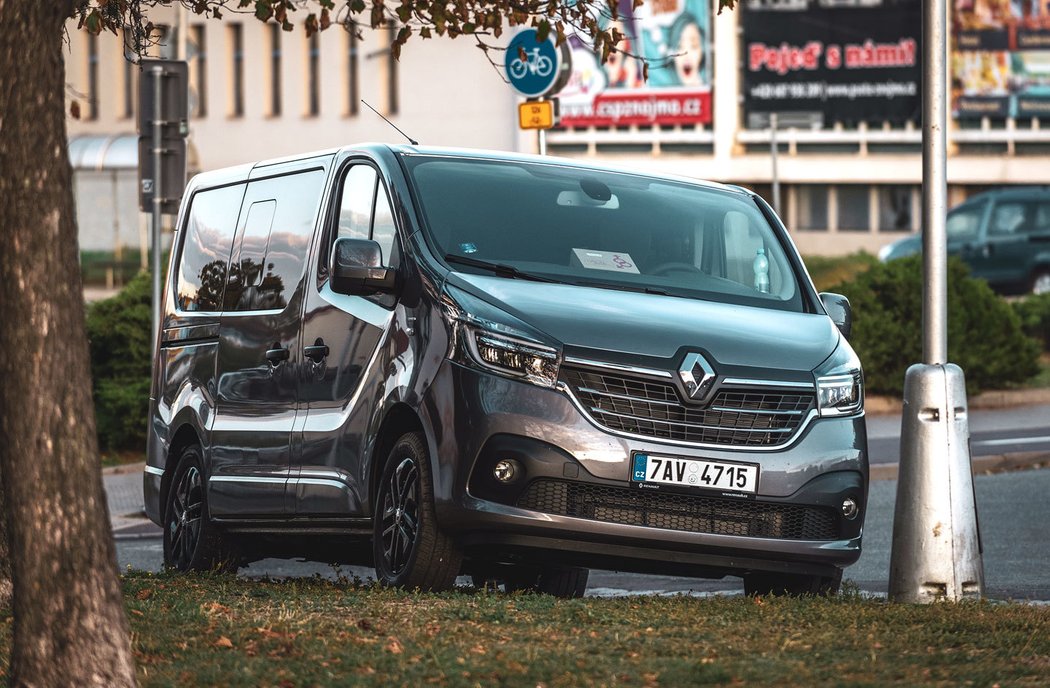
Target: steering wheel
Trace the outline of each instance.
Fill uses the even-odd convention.
[[[702,273],[702,270],[693,264],[682,262],[664,262],[647,271],[648,274],[655,275],[665,275],[671,272],[684,272]]]

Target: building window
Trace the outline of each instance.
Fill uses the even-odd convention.
[[[99,41],[97,35],[88,33],[87,38],[87,105],[86,120],[96,120],[99,116],[99,56],[98,47]]]
[[[388,115],[397,115],[399,112],[399,83],[398,62],[393,53],[393,44],[398,32],[398,26],[390,26],[389,30],[390,34],[390,49],[386,51],[386,57],[387,67],[386,71],[387,83],[387,106],[386,110]]]
[[[307,116],[317,116],[320,112],[320,100],[319,67],[320,57],[319,32],[315,32],[308,40],[307,47],[307,67],[308,71],[307,80],[308,84],[307,103]]]
[[[281,25],[277,23],[267,24],[269,32],[269,61],[270,93],[269,114],[273,117],[280,116],[281,112]]]
[[[233,117],[240,117],[244,115],[244,86],[243,82],[244,70],[243,35],[242,26],[238,24],[232,24],[227,27],[231,75],[230,73],[229,114]]]
[[[837,215],[838,219],[837,226],[840,231],[870,231],[870,188],[865,185],[845,185],[837,187]]]
[[[798,230],[827,230],[829,226],[828,217],[828,195],[829,187],[825,185],[801,185],[796,188],[797,208],[796,224]]]
[[[913,187],[901,185],[892,185],[890,186],[880,186],[878,191],[879,205],[879,232],[911,232],[915,226],[913,215]]]
[[[347,114],[350,116],[356,116],[359,110],[358,67],[358,40],[356,34],[356,29],[352,28],[346,32],[347,40],[347,91],[348,101]]]
[[[205,26],[199,24],[191,27],[190,36],[192,43],[192,48],[195,52],[193,70],[191,76],[191,86],[196,94],[196,116],[203,119],[207,114],[207,63]]]

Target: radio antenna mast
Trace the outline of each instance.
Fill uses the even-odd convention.
[[[362,103],[409,141],[412,146],[419,146],[418,142],[410,137],[403,131],[395,125],[388,119],[380,113],[368,103],[365,100],[361,99]]]

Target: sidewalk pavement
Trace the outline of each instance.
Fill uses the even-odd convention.
[[[103,469],[103,481],[114,535],[115,539],[130,539],[146,537],[160,537],[161,529],[146,518],[143,508],[143,475],[144,463],[137,463]]]

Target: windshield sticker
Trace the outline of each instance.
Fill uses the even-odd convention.
[[[573,252],[572,263],[588,269],[613,271],[640,274],[630,254],[623,252],[612,252],[575,248]]]

